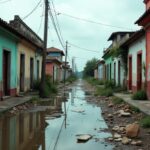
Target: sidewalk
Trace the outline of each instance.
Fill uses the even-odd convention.
[[[2,101],[0,101],[0,113],[8,110],[16,106],[20,105],[29,101],[33,96],[34,95],[30,95],[30,96],[16,97],[11,97],[7,99],[5,99]]]
[[[131,94],[116,93],[113,95],[116,96],[123,99],[123,100],[129,104],[138,108],[144,113],[148,115],[150,115],[150,101],[149,100],[145,101],[147,100],[144,101],[140,100],[132,100],[131,98]]]

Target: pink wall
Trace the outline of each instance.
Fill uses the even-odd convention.
[[[48,63],[47,61],[46,66],[46,74],[49,75],[53,76],[53,63]]]

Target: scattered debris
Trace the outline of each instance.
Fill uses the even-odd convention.
[[[76,109],[71,111],[79,113],[82,113],[86,111],[82,109]]]
[[[91,139],[92,137],[92,135],[88,134],[79,134],[81,135],[76,135],[77,137],[77,142],[80,143],[84,143]]]
[[[131,141],[132,140],[126,137],[123,137],[122,140],[122,144],[126,145],[130,143]]]

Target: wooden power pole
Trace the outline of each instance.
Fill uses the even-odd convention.
[[[44,97],[42,98],[46,97],[45,92],[46,84],[46,80],[45,82],[46,76],[45,77],[46,72],[45,74],[46,70],[46,62],[47,48],[47,42],[48,28],[48,10],[49,6],[48,8],[49,3],[48,0],[45,0],[45,15],[44,30],[44,48],[43,53],[42,68],[41,77],[40,92],[40,97]]]
[[[66,45],[65,56],[65,64],[64,77],[64,85],[66,82],[66,73],[67,61],[68,49],[68,41],[66,41]]]

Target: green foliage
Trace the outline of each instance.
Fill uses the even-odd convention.
[[[107,88],[115,88],[115,84],[114,80],[109,80],[105,81],[104,85],[106,89]]]
[[[94,70],[96,66],[98,60],[95,58],[92,59],[88,61],[87,62],[84,68],[83,75],[84,79],[86,77],[94,77]]]
[[[119,46],[118,45],[113,47],[112,47],[109,52],[110,55],[114,58],[114,57],[118,57],[121,53]]]
[[[112,102],[115,104],[120,104],[124,103],[124,100],[121,98],[113,96],[115,97],[112,98]]]
[[[76,81],[77,80],[77,76],[73,74],[73,75],[70,76],[67,80],[67,82],[72,83]]]
[[[137,113],[140,113],[141,112],[140,109],[134,106],[130,106],[131,110]]]
[[[104,85],[104,81],[103,80],[99,80],[91,77],[85,79],[89,82],[87,83],[89,83],[94,86],[99,85]]]
[[[113,96],[113,90],[109,88],[107,89],[99,87],[98,87],[95,94],[95,95],[99,96],[97,95],[104,96],[108,97]]]
[[[40,86],[40,80],[34,80],[33,85],[33,89],[35,90],[39,90]]]
[[[32,97],[30,100],[31,103],[35,103],[35,102],[39,101],[39,97]]]
[[[148,116],[144,117],[144,118],[140,120],[140,125],[145,128],[150,128],[150,116]]]
[[[45,83],[46,81],[45,86],[44,88],[46,89],[43,90],[44,94],[43,92],[44,97],[48,97],[52,94],[56,94],[57,93],[57,89],[56,84],[52,83],[52,77],[48,75],[46,75]]]
[[[141,91],[137,91],[136,93],[132,95],[132,99],[135,100],[147,100],[147,96],[146,91],[142,90]]]

